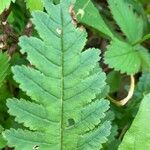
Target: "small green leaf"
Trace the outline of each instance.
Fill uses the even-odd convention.
[[[140,40],[143,36],[143,21],[142,17],[137,15],[133,10],[133,6],[126,0],[108,0],[109,6],[114,18],[121,29],[131,43],[134,43]]]
[[[147,49],[140,45],[133,46],[129,44],[118,39],[114,38],[111,42],[111,44],[107,46],[107,51],[105,52],[104,59],[105,63],[111,68],[113,68],[117,71],[119,71],[122,73],[126,73],[129,75],[134,74],[141,70],[144,71],[150,71],[150,55]]]
[[[92,0],[77,0],[75,4],[75,9],[77,16],[78,21],[90,27],[91,27],[96,30],[112,38],[113,36],[113,34],[103,19],[98,10],[93,4],[91,1]]]
[[[24,0],[26,1],[26,5],[27,7],[30,11],[37,10],[43,10],[43,0]]]
[[[105,56],[104,60],[106,64],[108,64],[110,68],[114,68],[117,71],[121,71],[121,73],[133,74],[137,73],[140,69],[141,65],[141,59],[140,59],[138,51],[133,48],[130,44],[126,43],[115,38],[115,39],[112,40],[110,45],[107,47],[107,51],[105,52]]]
[[[121,144],[119,147],[119,150],[149,150],[150,148],[150,94],[146,95],[142,101],[138,112],[131,126],[125,135]]]
[[[11,2],[15,2],[15,0],[0,0],[0,14],[6,9],[10,6]]]

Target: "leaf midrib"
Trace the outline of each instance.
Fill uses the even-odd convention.
[[[63,150],[63,140],[64,136],[63,138],[64,134],[64,133],[63,129],[64,131],[63,127],[64,121],[63,116],[64,108],[63,110],[64,104],[63,106],[64,96],[64,51],[63,36],[64,36],[63,29],[64,25],[63,18],[62,6],[60,6],[61,8],[60,7],[61,11],[60,10],[61,15],[60,13],[61,19],[61,53],[62,51],[61,60],[61,65],[62,63],[61,70],[61,132],[60,130],[61,134],[60,132],[61,136],[61,144],[60,142],[61,146],[60,144],[60,150]]]

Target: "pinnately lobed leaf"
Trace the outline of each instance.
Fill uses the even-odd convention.
[[[39,34],[40,38],[22,36],[19,43],[22,53],[27,53],[27,59],[29,60],[33,67],[21,66],[15,66],[11,69],[14,75],[14,79],[19,83],[21,89],[27,93],[33,101],[29,101],[22,99],[17,99],[15,98],[7,100],[7,105],[9,109],[9,113],[14,116],[16,121],[24,125],[28,129],[12,129],[4,131],[3,135],[8,141],[8,145],[11,147],[15,147],[16,150],[31,150],[37,148],[41,150],[98,150],[102,148],[102,144],[106,142],[110,132],[111,126],[109,121],[105,119],[105,113],[109,108],[109,102],[103,99],[99,99],[96,97],[103,97],[103,90],[106,86],[105,81],[106,77],[102,70],[98,68],[98,64],[100,51],[94,48],[82,51],[86,42],[87,33],[79,28],[78,28],[72,23],[72,19],[69,13],[69,8],[72,4],[67,0],[62,1],[57,5],[52,4],[49,0],[44,0],[45,9],[47,10],[47,13],[38,11],[32,13],[33,18],[32,20],[35,25],[35,27]]]
[[[139,150],[149,150],[150,146],[150,127],[149,129],[150,123],[150,119],[149,121],[150,115],[150,101],[149,103],[150,98],[150,94],[146,94],[148,95],[145,95],[143,100],[142,101],[138,112],[130,128],[125,135],[123,140],[120,146],[119,145],[119,150],[134,150],[132,149]]]

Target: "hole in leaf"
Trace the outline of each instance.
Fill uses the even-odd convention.
[[[36,146],[33,146],[33,150],[39,150],[39,146],[38,145],[34,145]]]
[[[68,125],[71,126],[75,125],[75,123],[74,119],[70,118],[72,119],[68,119]]]

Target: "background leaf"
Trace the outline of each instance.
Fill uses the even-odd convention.
[[[122,73],[126,73],[129,75],[134,74],[140,71],[149,71],[150,69],[150,55],[147,49],[140,45],[133,46],[125,42],[115,38],[111,41],[110,45],[107,46],[107,49],[104,55],[104,61],[110,68],[114,68],[116,71],[120,71]]]
[[[1,0],[0,3],[0,14],[6,9],[10,6],[11,2],[15,2],[15,0]]]
[[[137,14],[133,11],[133,6],[126,0],[108,0],[109,6],[115,20],[123,32],[127,37],[130,42],[133,43],[139,41],[143,36],[143,21],[142,17]]]
[[[116,92],[117,92],[121,83],[121,77],[120,73],[115,71],[110,71],[112,72],[109,72],[107,76],[107,80],[106,81],[110,88],[109,92],[111,93]]]
[[[3,137],[2,135],[2,131],[5,129],[2,127],[2,123],[4,126],[5,122],[5,121],[7,117],[6,112],[7,112],[5,104],[7,96],[9,95],[10,96],[9,92],[6,90],[9,90],[5,87],[7,86],[3,84],[4,81],[9,72],[9,62],[8,64],[9,59],[7,54],[5,53],[0,52],[0,124],[1,122],[0,129],[0,148],[4,148],[6,146],[6,142]]]
[[[138,112],[130,128],[125,135],[121,144],[119,147],[119,150],[129,150],[131,149],[142,150],[146,149],[145,150],[150,148],[150,127],[149,129],[150,123],[150,94],[146,95],[145,95],[144,99],[143,99]]]
[[[30,11],[37,10],[43,10],[43,0],[24,0],[26,1],[26,5],[27,7]]]
[[[8,73],[9,65],[8,60],[9,62],[8,58],[9,59],[7,54],[3,53],[0,53],[0,86],[1,86],[5,78]]]
[[[2,131],[3,133],[4,129],[0,124],[0,149],[1,149],[5,147],[7,143],[6,140],[5,141],[2,135]]]
[[[118,71],[121,71],[121,73],[133,74],[137,73],[140,69],[141,65],[141,60],[139,56],[138,51],[134,49],[131,45],[117,39],[113,39],[111,43],[107,48],[107,51],[105,53],[104,62],[109,65],[110,68],[113,68]]]
[[[78,21],[90,27],[91,27],[99,32],[100,32],[107,36],[107,37],[111,37],[112,39],[113,35],[113,34],[110,29],[107,25],[104,20],[100,14],[98,10],[94,5],[91,0],[77,0],[75,4],[75,8],[74,8],[76,12]]]

